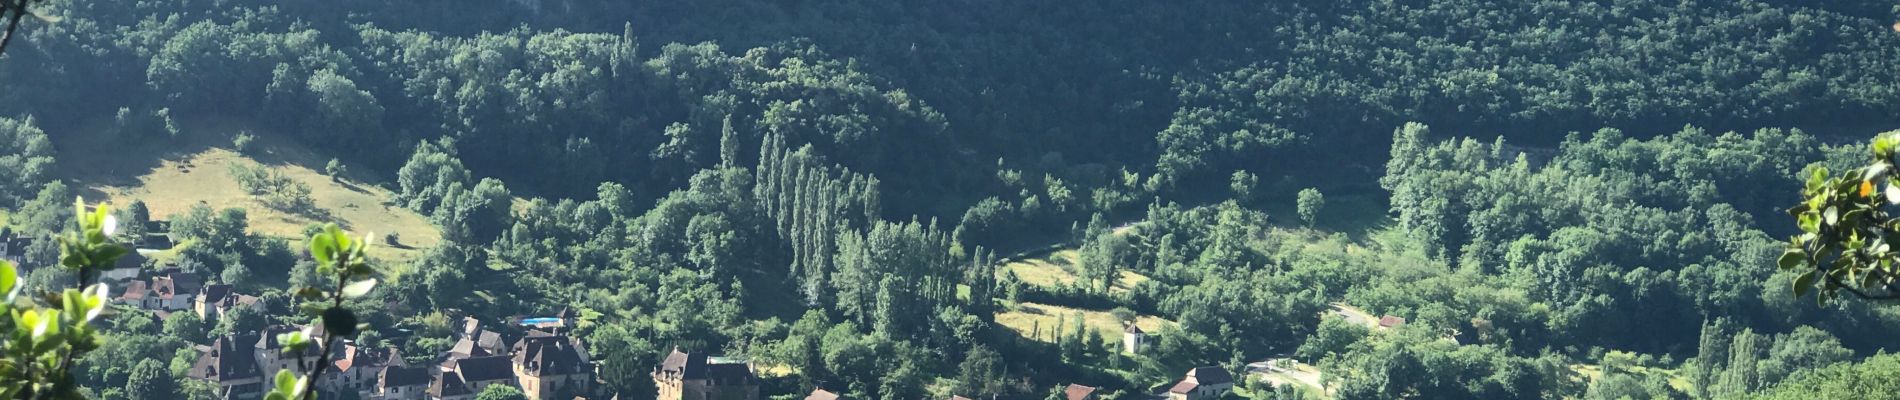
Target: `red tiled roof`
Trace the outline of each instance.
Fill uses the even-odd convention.
[[[139,281],[136,280],[128,282],[119,299],[128,300],[142,300],[145,296],[147,292],[147,285],[145,281]]]
[[[1098,388],[1074,384],[1068,384],[1064,390],[1065,396],[1067,400],[1081,400],[1088,399]]]
[[[821,388],[814,388],[813,392],[806,397],[805,400],[838,400],[842,397],[836,393],[828,391],[820,387]]]
[[[1169,393],[1182,394],[1191,393],[1198,385],[1198,383],[1191,379],[1184,379],[1169,389]]]
[[[1385,328],[1390,328],[1403,325],[1407,322],[1405,318],[1401,317],[1387,315],[1380,318],[1379,322],[1379,326]]]

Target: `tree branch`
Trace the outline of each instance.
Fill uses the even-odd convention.
[[[82,292],[86,291],[89,283],[92,279],[91,272],[94,267],[89,266],[84,268],[80,268],[78,272],[78,280],[76,285]],[[69,371],[74,364],[75,350],[68,348],[60,365],[60,371]],[[73,316],[79,325],[87,324],[84,320],[78,320],[78,316]]]
[[[1900,293],[1896,293],[1889,290],[1888,294],[1872,295],[1842,282],[1837,278],[1830,276],[1826,276],[1828,282],[1860,298],[1870,300],[1885,300],[1900,299]]]
[[[18,26],[23,18],[28,12],[27,7],[29,0],[0,0],[0,16],[7,18],[7,25],[4,32],[0,34],[0,54],[4,54],[8,44],[14,36]]]
[[[309,378],[308,387],[304,394],[304,400],[314,400],[320,380],[326,367],[325,362],[328,358],[332,349],[332,341],[336,340],[334,330],[325,325],[321,341],[317,345],[316,363],[307,372]],[[339,255],[336,262],[339,272],[336,278],[336,287],[332,294],[333,308],[340,308],[344,299],[343,291],[346,284],[346,274],[342,273],[344,266],[349,265],[349,254],[346,250]],[[320,317],[319,324],[325,323]]]

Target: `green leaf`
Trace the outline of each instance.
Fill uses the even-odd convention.
[[[47,310],[40,314],[38,319],[34,324],[33,336],[37,338],[42,337],[53,337],[57,336],[60,330],[59,319],[59,311],[55,310]]]
[[[123,246],[115,245],[107,245],[98,249],[96,258],[99,262],[98,266],[103,268],[108,267],[114,263],[120,258],[126,254],[130,253],[131,250]]]
[[[82,294],[79,290],[73,289],[65,289],[62,293],[62,306],[66,315],[70,317],[84,315],[85,311],[85,302]]]
[[[1815,213],[1809,212],[1801,214],[1797,217],[1798,227],[1805,232],[1812,234],[1819,232],[1820,220],[1819,216]]]
[[[1782,270],[1791,269],[1799,267],[1805,262],[1806,256],[1800,249],[1789,249],[1779,258],[1777,263]]]
[[[1811,289],[1817,277],[1817,272],[1813,270],[1809,270],[1798,277],[1793,282],[1793,291],[1796,297],[1800,297],[1805,296],[1808,290]]]
[[[352,298],[362,297],[367,294],[377,285],[378,281],[374,278],[370,278],[349,283],[342,288],[342,293],[345,297]]]
[[[63,17],[45,14],[39,9],[33,9],[28,12],[29,14],[42,21],[48,23],[57,23],[63,20]]]
[[[274,378],[274,384],[276,392],[288,395],[296,395],[298,379],[292,372],[287,369],[279,370],[278,374]]]
[[[1827,225],[1832,226],[1838,224],[1840,217],[1840,213],[1837,207],[1829,206],[1823,212],[1823,218]]]
[[[83,197],[76,196],[73,204],[75,219],[82,229],[85,228],[85,224],[89,218],[90,214],[86,211]]]
[[[320,265],[327,265],[333,262],[333,256],[335,244],[328,235],[320,232],[311,237],[309,241],[309,246],[311,254]]]
[[[11,262],[0,259],[0,293],[4,293],[7,298],[10,299],[18,279],[16,266]]]
[[[277,337],[283,346],[290,348],[301,348],[308,343],[308,339],[305,333],[301,331],[296,331],[278,335]]]

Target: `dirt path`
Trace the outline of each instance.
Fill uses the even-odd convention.
[[[1319,390],[1326,390],[1321,372],[1316,367],[1298,362],[1290,359],[1281,359],[1277,358],[1248,364],[1246,368],[1249,376],[1256,376],[1260,379],[1276,385],[1296,384]],[[1283,362],[1290,366],[1280,366]]]
[[[1379,319],[1361,309],[1342,303],[1336,302],[1330,304],[1331,312],[1344,318],[1348,322],[1364,326],[1370,330],[1374,330],[1378,329]]]

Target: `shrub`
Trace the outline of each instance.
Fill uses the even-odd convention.
[[[339,159],[332,158],[325,166],[325,174],[333,179],[333,181],[342,179],[347,173],[347,168],[341,163]]]
[[[250,151],[254,141],[256,140],[255,136],[247,131],[240,132],[233,138],[233,149],[240,153],[248,154]]]
[[[244,192],[262,201],[265,206],[281,211],[296,212],[311,211],[315,210],[314,202],[310,197],[311,189],[308,185],[290,178],[267,167],[260,165],[249,167],[233,163],[228,171]]]

